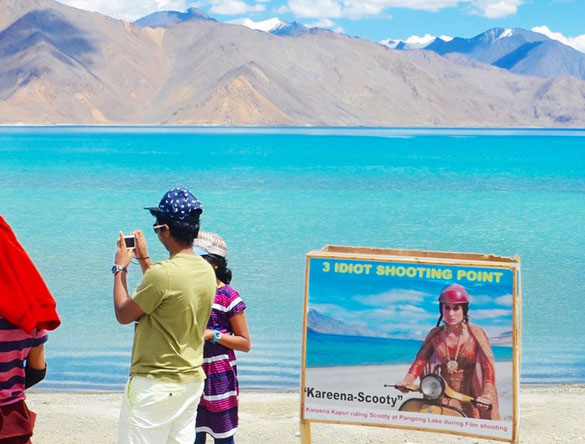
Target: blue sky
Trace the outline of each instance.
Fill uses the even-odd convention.
[[[309,307],[326,316],[342,322],[347,325],[385,334],[395,338],[423,339],[431,328],[435,326],[439,315],[438,296],[445,285],[452,283],[462,284],[467,290],[470,298],[470,321],[484,328],[492,339],[512,331],[513,321],[513,271],[503,268],[495,269],[449,265],[415,264],[312,258],[311,263],[309,294]],[[397,269],[393,276],[386,267],[416,268],[420,276],[409,277]],[[342,264],[365,265],[370,264],[369,271],[364,267],[353,272],[346,272]],[[478,272],[500,273],[499,277],[491,273],[493,281],[480,281]],[[431,270],[440,271],[442,275],[431,277],[423,275]]]
[[[585,0],[579,0],[140,0],[61,0],[61,2],[79,8],[99,12],[115,18],[131,21],[156,11],[167,10],[184,11],[190,7],[198,7],[221,22],[245,18],[260,21],[276,17],[289,21],[295,21],[311,26],[318,26],[375,41],[380,41],[388,38],[405,40],[410,37],[428,34],[435,36],[472,37],[492,27],[532,29],[538,27],[546,33],[556,33],[554,37],[585,52]]]

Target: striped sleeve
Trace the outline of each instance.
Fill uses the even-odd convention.
[[[32,346],[35,347],[42,345],[48,341],[48,334],[47,330],[42,329],[38,329],[34,332],[34,336]]]
[[[246,306],[245,302],[242,299],[239,294],[236,290],[232,288],[230,292],[226,294],[225,307],[225,311],[228,318],[230,318],[236,314],[245,310]]]
[[[32,333],[28,333],[10,323],[5,318],[0,318],[0,405],[6,405],[17,402],[24,399],[25,379],[25,363],[31,348],[39,346],[48,340],[47,330],[35,329]]]

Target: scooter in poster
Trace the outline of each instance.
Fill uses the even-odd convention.
[[[416,392],[422,393],[423,398],[412,398],[407,400],[399,407],[399,411],[422,413],[461,417],[466,417],[466,414],[460,409],[444,403],[443,400],[446,398],[454,399],[462,402],[485,406],[489,409],[492,408],[491,404],[482,403],[470,396],[457,392],[449,387],[443,378],[437,374],[428,374],[421,378],[420,385],[409,385],[405,386],[389,385],[385,385],[385,387],[393,387],[401,391]]]

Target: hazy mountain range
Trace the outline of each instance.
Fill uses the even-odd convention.
[[[188,9],[185,13],[174,11],[166,11],[156,12],[135,21],[134,23],[143,27],[162,27],[167,28],[182,22],[197,20],[216,20],[210,17],[202,10],[193,7]],[[309,28],[296,22],[290,23],[277,18],[256,22],[248,18],[228,22],[231,24],[241,25],[253,29],[277,35],[297,35],[303,33],[308,32]]]
[[[389,334],[354,325],[351,325],[334,318],[326,315],[314,309],[309,309],[307,316],[307,329],[314,332],[335,335],[354,336],[397,339],[407,339],[412,340],[411,336],[412,332],[404,331]],[[489,337],[491,345],[508,346],[513,346],[513,334],[511,330],[497,335],[493,335]]]
[[[258,30],[281,36],[297,36],[304,33],[310,32],[310,28],[296,22],[290,23],[277,18],[274,18],[258,22],[256,22],[248,18],[245,19],[233,21],[229,23],[242,25],[254,30]]]
[[[263,32],[244,26],[217,22],[201,11],[193,8],[185,13],[155,13],[132,24],[95,13],[75,9],[50,0],[1,0],[0,5],[0,124],[142,124],[383,126],[494,126],[585,127],[585,81],[574,76],[545,78],[516,74],[489,61],[457,53],[436,54],[435,50],[397,51],[369,41],[319,29],[296,26],[295,32]]]
[[[391,338],[387,334],[361,327],[347,324],[332,317],[325,315],[314,309],[309,309],[307,316],[307,329],[315,332],[335,335],[356,336],[386,338]]]
[[[585,54],[548,37],[543,34],[525,30],[519,28],[513,29],[494,28],[469,39],[456,37],[452,39],[435,38],[425,43],[412,43],[387,40],[380,43],[389,47],[402,50],[415,49],[424,49],[433,51],[444,56],[450,56],[451,60],[467,65],[474,64],[470,61],[477,61],[518,74],[551,78],[569,75],[585,80]]]

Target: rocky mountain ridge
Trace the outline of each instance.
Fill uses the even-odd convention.
[[[336,126],[585,127],[585,82],[573,77],[546,79],[513,74],[491,66],[466,66],[430,51],[396,51],[366,40],[317,29],[295,35],[276,35],[206,19],[185,20],[167,27],[144,27],[63,5],[51,0],[3,0],[0,4],[0,124],[128,124],[171,125]]]
[[[455,56],[464,64],[469,66],[471,60],[501,68],[517,74],[550,78],[554,78],[562,76],[573,76],[580,79],[585,80],[585,54],[548,37],[543,34],[518,28],[513,29],[493,28],[470,39],[457,37],[447,40],[436,38],[425,44],[419,45],[418,49],[430,50],[444,56],[450,56],[451,60],[455,60]],[[414,48],[402,42],[394,42],[390,45],[397,49],[407,50]]]

